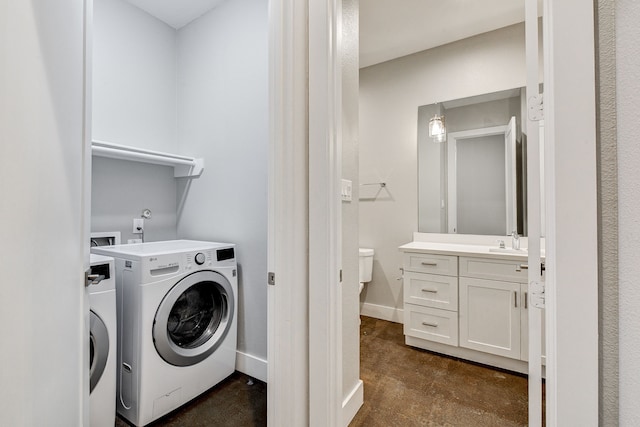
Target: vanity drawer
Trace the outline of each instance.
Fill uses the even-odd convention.
[[[526,269],[520,268],[521,264],[527,264],[527,258],[520,261],[508,260],[501,260],[484,258],[468,257],[460,257],[460,277],[467,277],[486,279],[524,283],[528,283],[528,273]]]
[[[458,257],[454,256],[430,254],[406,252],[404,255],[403,263],[405,271],[410,271],[437,274],[453,276],[458,276]]]
[[[404,333],[405,335],[449,345],[458,346],[458,313],[451,311],[424,307],[411,304],[404,304]]]
[[[422,273],[408,272],[404,272],[404,301],[407,303],[454,311],[458,311],[458,278],[453,276],[435,275]]]

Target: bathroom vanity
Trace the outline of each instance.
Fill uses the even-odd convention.
[[[468,236],[415,233],[414,241],[398,248],[403,252],[404,331],[406,344],[416,347],[473,361],[523,373],[527,372],[528,347],[528,291],[527,254],[526,249],[517,251],[510,249],[510,236]],[[496,240],[506,240],[508,248],[501,249]]]

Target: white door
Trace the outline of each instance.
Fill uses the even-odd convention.
[[[88,266],[88,199],[90,169],[89,156],[85,58],[85,20],[91,9],[85,2],[68,0],[55,2],[41,1],[3,0],[0,15],[0,189],[0,220],[2,224],[0,254],[0,334],[3,342],[0,360],[0,426],[88,425],[89,369],[88,299],[84,286],[84,273]]]
[[[528,252],[528,294],[529,298],[528,307],[528,356],[529,362],[528,366],[529,426],[538,427],[542,425],[542,364],[541,360],[542,344],[542,324],[541,319],[544,302],[544,295],[542,291],[543,281],[541,266],[541,219],[540,202],[541,198],[540,179],[539,121],[543,117],[536,106],[541,104],[539,90],[539,83],[540,79],[538,61],[539,54],[538,45],[538,0],[527,0],[525,7],[527,82],[526,88],[527,106],[526,130],[527,136],[527,187]]]
[[[307,36],[307,2],[300,0],[271,0],[269,4],[269,27],[270,36],[269,51],[270,96],[269,100],[270,130],[268,204],[268,265],[269,273],[268,300],[268,371],[267,394],[268,425],[273,427],[309,425],[309,380],[308,269],[308,174],[307,82],[306,59],[308,55]]]

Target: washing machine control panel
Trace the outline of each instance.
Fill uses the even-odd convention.
[[[201,265],[205,263],[206,258],[204,254],[205,253],[200,252],[196,254],[194,258],[196,264]]]

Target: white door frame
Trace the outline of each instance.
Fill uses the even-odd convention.
[[[275,273],[275,286],[269,286],[268,307],[268,426],[341,425],[342,393],[342,351],[339,277],[340,261],[340,153],[341,87],[340,38],[341,0],[326,2],[309,2],[298,0],[270,0],[270,142],[269,195],[269,270]]]
[[[277,285],[269,290],[269,425],[306,425],[314,421],[308,414],[320,414],[327,425],[339,425],[341,379],[336,310],[339,294],[336,290],[338,250],[335,235],[318,236],[320,230],[336,232],[336,208],[331,192],[340,193],[336,184],[340,157],[337,138],[338,114],[335,90],[339,90],[339,28],[336,23],[341,7],[339,0],[312,3],[308,13],[309,39],[304,33],[307,23],[306,2],[293,0],[271,0],[270,5],[271,106],[272,110],[270,189],[275,196],[270,205],[270,269],[276,272]],[[593,1],[575,0],[544,0],[545,138],[547,281],[546,299],[547,353],[547,426],[598,425],[598,307],[595,118],[594,29]],[[307,58],[314,76],[308,101],[315,116],[310,120],[309,141],[313,154],[306,164],[303,154],[307,136],[304,131],[307,122],[305,98]],[[300,343],[309,338],[309,347],[320,350],[301,377],[295,377],[309,351]],[[309,214],[295,197],[309,198],[309,205],[320,209],[304,227]],[[305,250],[308,242],[309,252],[318,257],[310,263]],[[306,230],[315,228],[314,239],[307,240]],[[309,278],[308,267],[322,276]],[[307,39],[311,50],[308,59],[304,54]],[[324,266],[328,269],[319,273],[318,266]],[[321,176],[329,180],[323,183],[318,181]],[[307,290],[314,298],[305,298]],[[304,329],[309,319],[309,330]]]
[[[546,384],[546,425],[550,427],[571,425],[592,426],[598,425],[598,307],[597,198],[595,87],[594,5],[592,0],[544,0],[543,38],[544,42],[545,109],[544,116],[546,223]]]
[[[340,181],[341,173],[342,63],[341,38],[342,0],[331,0],[327,2],[309,1],[309,368],[310,426],[342,426],[342,303],[340,285],[341,251],[341,216]]]

